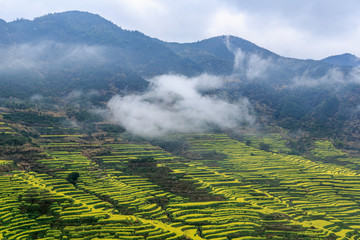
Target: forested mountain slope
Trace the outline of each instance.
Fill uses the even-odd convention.
[[[234,101],[245,97],[249,100],[258,117],[259,123],[267,125],[277,125],[292,131],[308,131],[318,137],[338,138],[354,145],[360,136],[359,123],[359,72],[356,64],[358,59],[351,55],[334,56],[320,61],[285,58],[243,39],[232,36],[220,36],[192,43],[170,43],[149,37],[137,31],[126,30],[97,15],[84,12],[72,11],[61,13],[51,14],[31,20],[20,19],[9,23],[1,21],[0,26],[0,96],[4,99],[12,97],[26,100],[39,95],[52,98],[51,102],[61,103],[63,98],[75,91],[89,93],[96,92],[96,97],[92,97],[92,103],[104,103],[116,94],[126,95],[130,93],[144,91],[149,85],[148,80],[155,76],[166,74],[176,74],[191,77],[206,73],[210,75],[223,77],[226,84],[211,94]]]

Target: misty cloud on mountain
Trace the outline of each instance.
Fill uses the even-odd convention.
[[[352,83],[359,84],[360,84],[360,66],[358,66],[354,68],[353,67],[350,73],[349,74],[349,78],[350,78]]]
[[[27,43],[10,45],[5,48],[0,48],[0,73],[9,73],[13,72],[15,73],[20,70],[30,70],[47,68],[48,69],[60,68],[66,65],[77,63],[87,63],[93,61],[105,61],[104,55],[105,53],[105,48],[100,46],[93,46],[81,44],[68,44],[50,41],[44,41],[36,44]]]
[[[143,94],[139,95],[115,96],[108,102],[108,108],[110,112],[112,121],[121,125],[134,134],[146,137],[154,137],[174,133],[191,133],[202,132],[216,128],[234,128],[246,124],[255,124],[255,119],[249,101],[245,98],[233,103],[227,101],[208,94],[202,94],[206,91],[216,90],[223,85],[223,79],[205,74],[200,76],[191,78],[179,75],[164,75],[156,77],[150,80],[151,84],[150,89]]]
[[[259,54],[246,52],[240,48],[233,45],[230,40],[230,36],[226,36],[224,41],[226,46],[229,51],[233,53],[234,57],[233,74],[242,76],[249,80],[262,79],[266,77],[266,72],[272,65],[271,59],[261,57]]]
[[[300,76],[295,77],[292,82],[292,83],[289,87],[293,88],[302,87],[312,88],[320,86],[324,86],[339,90],[339,88],[346,86],[348,84],[360,84],[360,67],[354,67],[349,71],[345,71],[337,67],[333,67],[328,70],[325,74],[319,77],[315,77],[308,73],[305,73]]]
[[[345,82],[345,76],[343,72],[336,68],[331,68],[333,69],[328,70],[323,76],[316,78],[309,76],[308,73],[303,74],[302,76],[298,76],[293,79],[293,84],[289,86],[293,88],[300,87],[306,87],[310,88],[315,87],[322,85],[332,86],[343,85]]]

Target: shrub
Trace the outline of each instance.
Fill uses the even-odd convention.
[[[79,176],[80,176],[78,172],[73,172],[69,173],[66,179],[68,182],[74,185],[75,185],[77,181]]]

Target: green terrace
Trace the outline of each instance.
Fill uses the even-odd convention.
[[[360,169],[360,159],[351,157],[347,154],[338,149],[335,148],[333,144],[329,141],[321,140],[317,141],[316,140],[314,144],[314,148],[310,153],[312,158],[315,160],[327,163],[335,164],[337,165],[349,167],[351,169],[359,171]]]
[[[276,133],[268,133],[270,134],[261,135],[249,134],[245,134],[244,139],[245,143],[250,146],[265,150],[274,152],[279,153],[289,153],[292,151],[286,145],[286,140],[284,140],[280,134]]]
[[[13,163],[13,161],[9,160],[0,160],[0,167],[6,165],[14,164]]]
[[[11,128],[11,124],[6,121],[6,122],[4,121],[3,116],[4,115],[0,115],[0,135],[1,133],[6,134],[16,134],[16,132],[13,128],[12,126]]]
[[[360,182],[360,177],[353,170],[332,164],[319,163],[297,156],[289,156],[262,151],[231,139],[224,135],[205,135],[189,135],[187,141],[192,145],[189,151],[192,156],[197,154],[201,156],[207,151],[218,151],[227,155],[225,159],[217,161],[216,166],[209,160],[205,158],[192,161],[180,168],[175,165],[177,171],[185,172],[188,179],[194,179],[214,193],[223,195],[230,199],[235,199],[242,202],[249,202],[254,207],[259,207],[262,212],[284,214],[301,226],[310,226],[328,234],[334,233],[344,237],[344,232],[339,229],[347,229],[347,235],[356,234],[359,219],[356,215],[359,204],[355,184]],[[320,226],[318,222],[314,222],[310,225],[311,219],[319,219],[330,223],[337,227],[331,227]],[[353,184],[355,188],[353,191],[347,191]]]
[[[149,144],[134,144],[128,143],[118,142],[116,143],[108,144],[104,144],[103,147],[109,147],[112,151],[104,155],[99,155],[93,157],[97,162],[104,166],[108,168],[115,167],[122,164],[126,164],[129,160],[136,159],[149,156],[153,157],[156,161],[160,163],[161,162],[172,161],[176,158],[159,147],[153,146]]]
[[[92,239],[96,238],[121,239],[180,239],[183,235],[181,231],[160,223],[147,220],[137,217],[129,215],[120,215],[115,213],[112,205],[100,200],[93,195],[74,188],[74,186],[60,179],[50,177],[45,174],[40,174],[19,172],[12,176],[0,177],[2,206],[0,209],[0,219],[1,225],[0,232],[3,239],[49,239]],[[154,206],[142,206],[143,211],[149,213],[155,210]],[[46,208],[39,206],[44,206],[44,201],[47,203]],[[37,208],[39,211],[29,211]]]
[[[342,161],[357,164],[356,160],[338,151],[328,142],[317,141],[312,154],[318,158],[313,160],[298,156],[280,154],[288,151],[283,140],[276,134],[261,138],[248,136],[249,142],[239,142],[224,134],[199,134],[183,135],[189,148],[184,150],[181,156],[172,155],[161,148],[144,142],[138,143],[111,137],[96,139],[90,136],[69,130],[53,129],[45,125],[40,127],[45,134],[34,140],[45,157],[36,157],[31,163],[32,171],[17,171],[9,172],[7,166],[16,166],[16,161],[0,159],[0,239],[157,239],[161,240],[208,239],[358,239],[360,227],[360,176],[356,169],[345,164],[317,160],[335,156]],[[264,150],[261,143],[269,145],[270,149]],[[35,169],[37,163],[44,168]]]

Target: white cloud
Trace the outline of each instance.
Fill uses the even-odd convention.
[[[118,96],[112,98],[107,105],[112,117],[112,121],[121,125],[127,129],[131,133],[147,137],[160,136],[171,133],[181,133],[200,132],[209,130],[214,127],[227,128],[234,128],[244,124],[253,124],[255,119],[251,112],[251,107],[248,99],[243,99],[235,103],[231,103],[221,99],[207,95],[200,94],[201,92],[219,88],[223,82],[221,78],[205,75],[193,78],[188,78],[184,76],[172,75],[162,75],[151,80],[151,89],[147,92],[141,95],[130,95],[122,97]]]
[[[219,9],[214,15],[214,16],[210,23],[206,33],[208,36],[231,35],[243,36],[247,34],[249,30],[248,28],[247,15],[241,12],[230,12],[226,9]]]
[[[357,67],[352,69],[352,70],[349,75],[350,82],[358,84],[360,84],[360,66]]]
[[[130,1],[126,0],[120,0],[118,4],[126,8],[127,11],[132,11],[133,15],[138,15],[143,17],[151,14],[155,14],[164,13],[166,9],[165,10],[165,6],[156,1],[148,0],[134,0]],[[113,2],[114,1],[109,1],[109,3]]]
[[[43,98],[43,96],[39,94],[36,94],[34,95],[29,99],[34,102],[38,102],[42,100]]]
[[[229,35],[227,36],[224,42],[229,51],[233,52],[234,58],[233,72],[235,75],[238,73],[243,76],[247,76],[245,77],[249,80],[260,79],[266,78],[266,71],[274,66],[270,58],[263,58],[255,53],[248,53],[244,52],[241,48],[238,48],[231,43]]]
[[[270,60],[261,58],[260,56],[256,54],[251,54],[253,55],[250,55],[248,62],[246,74],[247,78],[251,80],[256,79],[260,79],[265,77],[266,72],[268,68],[272,65]]]
[[[336,68],[332,68],[324,75],[318,78],[314,78],[310,77],[306,74],[302,76],[296,77],[293,81],[293,85],[292,83],[291,87],[315,87],[323,85],[328,86],[334,86],[332,87],[340,86],[344,85],[346,82],[346,77],[343,72]]]
[[[44,67],[49,68],[54,67],[58,67],[65,64],[78,63],[86,63],[94,60],[98,61],[100,60],[105,61],[104,52],[105,48],[101,46],[94,46],[75,44],[67,44],[50,41],[45,41],[32,44],[28,43],[22,44],[16,44],[8,46],[5,48],[0,48],[0,73],[9,72],[16,72],[20,70],[33,70],[40,67]],[[56,58],[53,57],[55,54]]]

